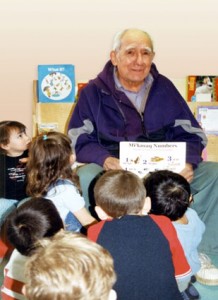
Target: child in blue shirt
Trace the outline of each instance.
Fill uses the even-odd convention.
[[[205,230],[205,226],[198,216],[195,210],[189,207],[191,202],[193,199],[191,192],[190,185],[186,179],[181,175],[168,170],[160,170],[149,174],[144,180],[144,184],[148,195],[151,199],[151,208],[150,213],[157,215],[163,215],[168,217],[172,222],[177,232],[178,237],[183,247],[186,257],[194,275],[201,269],[201,263],[199,257],[198,248]],[[187,298],[184,299],[199,299],[199,294],[192,284],[190,283],[187,289],[183,292]]]

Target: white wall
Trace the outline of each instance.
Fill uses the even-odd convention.
[[[156,54],[155,61],[160,72],[171,78],[183,78],[189,74],[218,74],[218,7],[215,0],[136,0],[132,1],[120,0],[0,0],[0,120],[7,119],[14,119],[25,123],[31,134],[32,118],[31,114],[32,86],[33,79],[37,79],[37,64],[51,64],[72,63],[76,67],[76,80],[90,79],[96,76],[108,59],[112,38],[117,31],[129,27],[137,27],[149,32],[153,38]]]

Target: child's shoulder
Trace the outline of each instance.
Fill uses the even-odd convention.
[[[91,240],[96,242],[101,231],[103,227],[107,221],[108,220],[102,220],[95,224],[89,226],[87,232],[87,237]]]
[[[150,218],[157,223],[170,224],[172,225],[172,223],[170,219],[166,216],[162,215],[159,215],[149,214]]]
[[[162,231],[167,233],[168,234],[174,235],[176,231],[175,230],[175,229],[171,221],[168,217],[161,215],[157,215],[149,214],[149,215],[151,218]]]
[[[69,179],[65,179],[59,178],[61,179],[57,179],[56,182],[55,182],[51,184],[50,185],[48,189],[48,195],[51,195],[56,194],[56,195],[60,193],[68,195],[69,194],[72,196],[77,196],[77,193],[79,196],[79,192],[74,183]]]

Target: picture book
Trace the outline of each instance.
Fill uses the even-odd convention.
[[[78,82],[76,86],[76,100],[77,102],[80,96],[81,91],[86,85],[87,87],[88,82],[86,81],[82,82]]]
[[[218,101],[218,76],[209,75],[205,75],[201,76],[191,75],[193,76],[188,76],[187,81],[187,101],[198,102],[205,102]]]
[[[218,106],[199,106],[197,109],[197,119],[200,125],[206,134],[209,134],[218,135],[218,124],[217,119],[218,121]]]
[[[75,72],[74,65],[68,64],[61,65],[38,65],[38,102],[47,103],[75,102]]]
[[[144,177],[148,173],[152,171],[166,169],[179,173],[184,169],[186,162],[186,142],[133,142],[125,141],[120,143],[120,164],[123,169],[130,171],[136,174],[140,177]]]
[[[38,134],[46,133],[52,131],[59,131],[58,128],[58,123],[39,123],[38,126]]]

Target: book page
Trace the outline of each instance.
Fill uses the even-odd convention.
[[[130,171],[136,174],[140,177],[144,177],[148,173],[152,171],[159,170],[167,169],[179,173],[184,169],[186,162],[186,142],[128,142],[120,142],[120,164],[123,169]]]

